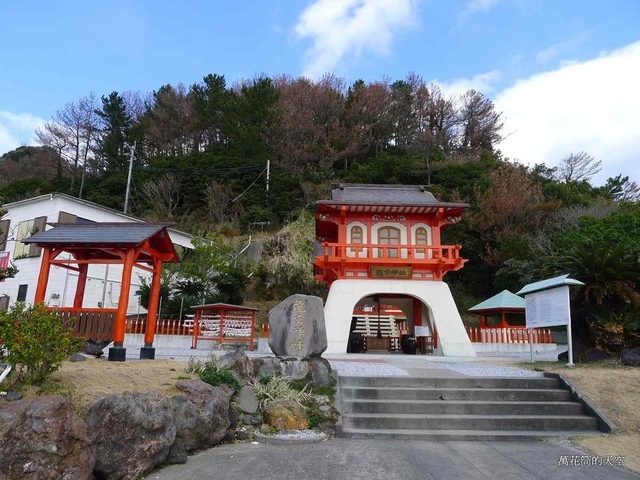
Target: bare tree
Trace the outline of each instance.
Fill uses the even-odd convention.
[[[157,179],[148,181],[143,184],[140,192],[142,197],[146,202],[150,210],[150,215],[155,220],[173,220],[183,195],[182,192],[182,186],[180,180],[174,176],[166,174]]]
[[[504,124],[501,114],[495,110],[494,104],[480,92],[474,90],[470,90],[462,96],[461,101],[462,105],[459,111],[460,132],[459,147],[463,153],[479,158],[481,152],[487,150],[491,150],[495,144],[499,143],[502,138],[501,132]]]
[[[223,224],[236,221],[242,213],[242,208],[240,202],[233,202],[233,189],[228,185],[213,182],[206,187],[204,192],[206,201],[207,211],[212,222],[216,224]]]
[[[562,158],[555,174],[556,179],[563,182],[580,182],[584,181],[589,182],[591,178],[602,170],[602,161],[596,159],[584,151],[576,154],[572,153]]]

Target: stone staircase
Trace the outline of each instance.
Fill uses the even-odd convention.
[[[471,377],[446,378],[384,377],[339,377],[341,418],[336,434],[342,437],[438,441],[455,440],[489,441],[494,440],[536,440],[542,438],[600,434],[597,418],[586,414],[582,403],[572,401],[571,391],[563,389],[558,378],[509,378]]]

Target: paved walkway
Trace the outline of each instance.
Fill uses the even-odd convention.
[[[418,442],[335,439],[319,444],[276,446],[267,444],[246,444],[224,445],[189,457],[187,464],[170,466],[149,475],[147,479],[170,480],[249,479],[272,480],[379,480],[464,479],[521,480],[548,479],[552,480],[604,479],[608,480],[629,479],[640,479],[640,475],[613,466],[560,466],[559,463],[579,462],[584,464],[590,458],[575,449],[558,444],[545,442]]]

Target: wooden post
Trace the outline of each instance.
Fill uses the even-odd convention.
[[[158,305],[160,297],[161,284],[162,262],[159,258],[153,258],[153,275],[151,285],[150,297],[145,325],[145,347],[152,347],[156,328],[158,308]]]
[[[34,302],[35,304],[39,303],[44,302],[45,298],[46,290],[48,283],[50,268],[50,263],[52,252],[51,247],[44,247],[43,251],[43,255],[38,282],[35,294]]]
[[[126,252],[122,275],[121,288],[115,320],[114,331],[114,347],[118,348],[122,348],[124,340],[126,323],[126,316],[130,291],[132,272],[137,251],[132,248]]]
[[[79,273],[74,301],[73,306],[75,308],[82,308],[87,278],[89,264],[78,264]]]
[[[200,327],[200,322],[202,309],[198,309],[195,311],[193,328],[192,333],[193,331],[192,348],[193,349],[197,349],[197,345]]]

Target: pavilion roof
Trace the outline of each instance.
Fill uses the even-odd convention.
[[[468,309],[468,311],[473,312],[500,311],[525,311],[525,299],[507,290],[504,290],[496,295]]]
[[[331,200],[321,200],[317,202],[318,210],[337,209],[345,205],[348,211],[361,212],[410,213],[431,213],[443,208],[452,215],[461,215],[468,208],[468,204],[458,203],[439,202],[432,193],[428,192],[425,186],[417,185],[388,185],[366,184],[342,184],[336,189],[332,190]]]
[[[167,224],[155,223],[95,223],[67,224],[57,223],[50,224],[55,228],[39,232],[21,241],[26,244],[34,243],[41,247],[60,247],[66,251],[73,252],[83,251],[90,259],[109,259],[114,257],[114,250],[143,246],[138,261],[150,261],[153,256],[162,256],[164,261],[176,263],[180,261],[167,230]]]

